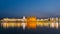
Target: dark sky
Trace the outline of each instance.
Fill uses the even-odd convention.
[[[0,0],[0,18],[5,17],[18,17],[27,16],[31,16],[44,17],[51,17],[52,16],[53,17],[60,16],[60,0]]]

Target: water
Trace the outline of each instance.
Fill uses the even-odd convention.
[[[58,29],[59,30],[56,29],[43,27],[44,28],[39,27],[36,29],[27,29],[23,30],[22,28],[14,28],[2,29],[4,28],[0,29],[0,33],[5,34],[12,34],[10,33],[17,34],[60,34],[60,30]]]
[[[5,25],[4,24],[0,26],[0,34],[60,34],[60,23],[58,24],[58,23],[37,23],[37,25],[36,25],[36,29],[34,25],[34,28],[32,28],[30,27],[30,28],[28,28],[28,25],[26,25],[26,23],[24,24],[24,23],[16,23],[16,24],[14,23],[11,24],[10,22],[9,25],[8,24],[5,24]],[[14,24],[13,26],[12,24]],[[18,27],[17,24],[18,24]],[[20,25],[19,25],[20,24]],[[3,25],[4,25],[4,26]],[[8,27],[7,27],[8,26]]]

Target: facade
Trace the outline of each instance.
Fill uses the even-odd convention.
[[[58,22],[59,20],[59,18],[55,17],[57,18],[50,18],[50,22]]]
[[[23,22],[24,21],[25,23],[26,19],[24,16],[22,19],[14,18],[4,18],[0,21],[5,22],[7,23],[8,22]]]
[[[60,23],[60,18],[58,18],[58,22]]]
[[[30,28],[36,28],[37,22],[37,20],[35,16],[29,16],[31,17],[27,17],[27,27]]]
[[[47,19],[37,19],[37,21],[41,22],[45,22],[49,21],[48,17]]]

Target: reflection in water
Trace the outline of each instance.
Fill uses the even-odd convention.
[[[58,23],[50,23],[50,27],[53,28],[57,28],[58,30]]]
[[[5,28],[9,28],[10,27],[14,28],[15,27],[20,28],[21,26],[24,30],[26,28],[24,27],[31,28],[35,28],[39,26],[40,27],[45,27],[54,28],[58,29],[58,22],[54,23],[55,22],[49,23],[51,22],[36,22],[36,24],[32,23],[29,24],[28,22],[28,24],[23,22],[24,23],[1,23],[1,26]]]
[[[56,22],[55,24],[54,22],[50,23],[46,22],[48,23],[37,23],[38,26],[43,27],[55,28],[58,29],[58,23]]]
[[[23,28],[24,30],[26,26],[26,23],[21,23],[21,24]]]
[[[3,28],[14,27],[20,27],[21,25],[21,23],[1,23],[1,26],[5,27]]]

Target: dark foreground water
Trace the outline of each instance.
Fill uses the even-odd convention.
[[[0,34],[60,34],[60,28],[57,29],[53,28],[42,27],[38,27],[35,29],[27,29],[26,27],[24,31],[22,27],[20,28],[6,28],[6,29],[1,27],[0,30]]]

